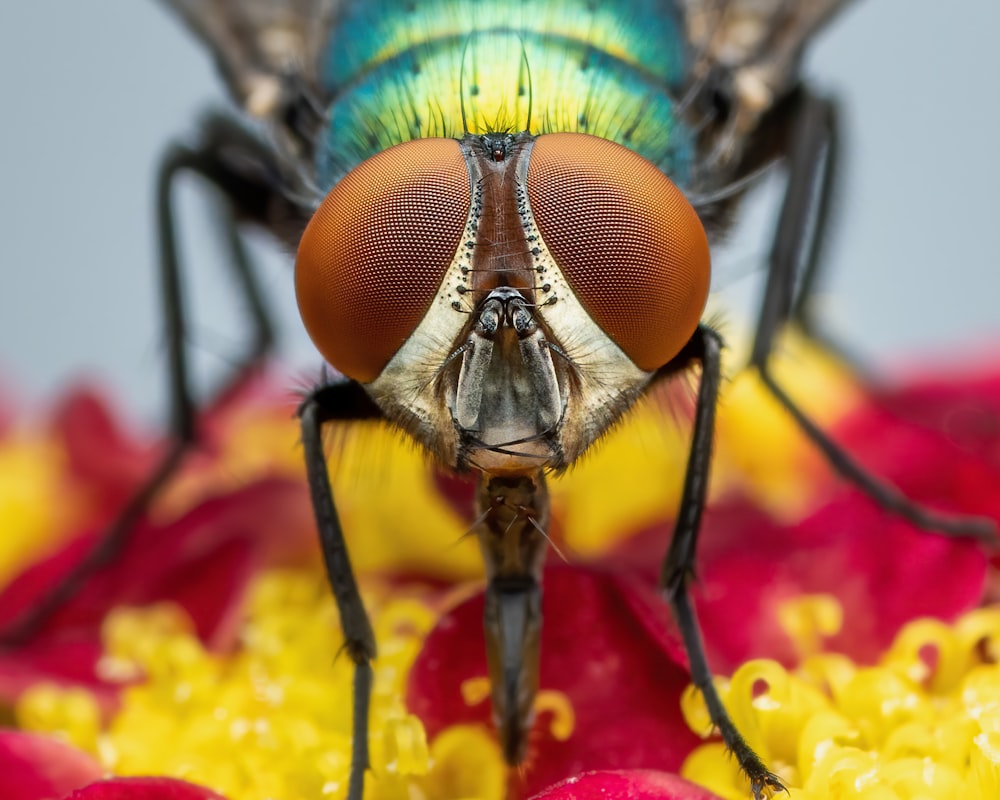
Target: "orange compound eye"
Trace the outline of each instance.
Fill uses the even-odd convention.
[[[298,251],[295,272],[296,297],[305,327],[324,358],[342,373],[363,383],[374,380],[424,317],[454,257],[468,217],[471,200],[469,173],[457,141],[448,139],[422,139],[399,144],[363,162],[342,179],[327,195],[305,230]]]
[[[654,165],[622,145],[586,134],[560,133],[540,136],[534,143],[527,174],[527,189],[532,212],[545,244],[589,315],[637,366],[649,372],[669,362],[688,341],[698,324],[707,299],[710,281],[710,255],[704,227],[681,191]]]

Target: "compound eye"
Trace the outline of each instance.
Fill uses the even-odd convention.
[[[651,372],[670,361],[690,339],[698,324],[706,302],[710,283],[710,255],[705,231],[697,215],[680,190],[655,165],[621,145],[588,134],[560,133],[543,135],[534,142],[527,174],[528,196],[533,216],[547,247],[589,315],[638,367]]]
[[[469,173],[457,141],[446,139],[421,139],[399,144],[368,159],[351,171],[328,194],[309,223],[300,242],[295,269],[296,298],[305,327],[324,358],[341,373],[362,382],[373,381],[422,320],[434,298],[455,255],[465,226],[471,202]]]

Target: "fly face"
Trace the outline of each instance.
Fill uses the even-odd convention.
[[[385,413],[452,468],[503,474],[563,468],[573,461],[631,406],[658,368],[669,362],[692,336],[705,305],[710,281],[708,243],[699,219],[680,191],[653,165],[620,145],[584,134],[496,135],[410,141],[377,155],[348,175],[327,197],[303,236],[296,268],[297,293],[307,329],[328,361],[364,386]]]

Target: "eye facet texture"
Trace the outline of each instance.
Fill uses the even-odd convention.
[[[710,256],[706,235],[698,216],[681,191],[651,163],[621,145],[586,134],[560,133],[539,136],[533,147],[527,174],[527,189],[532,212],[543,239],[575,293],[592,318],[638,367],[651,372],[670,361],[685,345],[697,327],[706,302],[710,283]]]
[[[306,328],[323,357],[340,372],[363,383],[373,381],[418,325],[428,309],[457,250],[465,226],[471,201],[468,170],[457,142],[449,139],[424,139],[405,142],[380,153],[357,166],[330,191],[308,225],[299,246],[295,274],[297,302]]]

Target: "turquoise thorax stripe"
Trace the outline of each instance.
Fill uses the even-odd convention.
[[[691,134],[674,115],[676,88],[684,78],[686,51],[675,3],[650,0],[424,0],[346,0],[335,23],[321,77],[332,98],[327,139],[317,167],[325,189],[360,161],[401,141],[431,136],[460,137],[464,132],[481,133],[488,130],[588,132],[618,142],[649,158],[683,187],[690,172]]]

